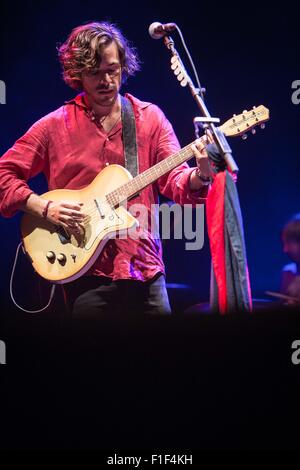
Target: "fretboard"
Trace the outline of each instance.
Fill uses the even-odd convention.
[[[193,157],[193,152],[190,146],[196,142],[191,143],[177,152],[151,167],[123,185],[116,189],[106,195],[106,199],[112,207],[114,207],[120,204],[124,201],[130,198],[155,181],[165,174],[169,172],[177,166]]]

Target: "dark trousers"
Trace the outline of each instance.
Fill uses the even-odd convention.
[[[165,276],[161,273],[159,273],[151,279],[145,282],[133,280],[120,280],[114,281],[110,278],[95,276],[84,276],[73,282],[68,284],[64,284],[63,289],[68,310],[71,315],[72,319],[79,320],[90,319],[99,319],[104,316],[109,317],[115,316],[150,314],[170,314],[171,310],[165,283]]]

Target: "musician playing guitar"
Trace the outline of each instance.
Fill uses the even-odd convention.
[[[62,67],[64,81],[80,94],[38,121],[0,158],[0,211],[3,216],[10,217],[21,210],[50,227],[55,227],[55,235],[65,247],[90,249],[94,254],[95,239],[88,241],[88,230],[83,229],[85,222],[91,219],[96,212],[99,219],[104,218],[101,205],[95,196],[93,210],[80,197],[80,190],[87,187],[101,171],[114,164],[125,167],[125,134],[124,121],[133,116],[135,137],[128,154],[134,159],[136,146],[136,161],[126,162],[140,174],[179,150],[180,146],[170,123],[157,105],[141,101],[130,94],[126,94],[125,105],[120,93],[121,84],[139,69],[139,61],[135,49],[131,47],[118,28],[112,24],[95,22],[76,27],[59,50],[59,57]],[[134,204],[140,204],[147,209],[149,216],[147,231],[140,222],[140,237],[109,238],[101,252],[86,269],[81,269],[80,276],[69,276],[63,286],[68,307],[76,318],[100,317],[102,313],[134,311],[157,314],[171,313],[165,283],[165,274],[160,240],[151,233],[150,213],[153,205],[158,204],[159,193],[182,205],[205,203],[210,183],[210,171],[203,138],[191,146],[197,162],[197,167],[192,168],[185,162],[163,174],[128,201],[128,207]],[[28,187],[27,180],[41,172],[45,174],[50,192],[58,189],[69,190],[78,197],[70,198],[67,191],[62,199],[38,196]],[[51,281],[51,268],[76,265],[79,261],[79,256],[75,250],[68,261],[45,247],[47,252],[45,260]],[[102,178],[101,187],[110,182]],[[128,135],[133,135],[132,124]],[[26,224],[23,232],[28,231]]]

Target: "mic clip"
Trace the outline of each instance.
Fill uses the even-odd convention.
[[[220,118],[208,117],[200,117],[198,116],[193,119],[195,134],[196,138],[200,138],[199,131],[200,128],[205,130],[208,128],[209,124],[216,124],[220,123]]]

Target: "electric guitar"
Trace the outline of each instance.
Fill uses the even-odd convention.
[[[138,220],[129,213],[122,204],[159,178],[179,165],[193,157],[191,146],[194,142],[134,177],[122,166],[115,164],[105,167],[88,186],[80,190],[73,190],[63,189],[50,191],[40,196],[47,200],[58,201],[62,200],[82,203],[82,210],[87,216],[76,235],[70,234],[62,227],[40,218],[27,213],[22,217],[21,228],[24,249],[30,260],[35,271],[44,278],[54,283],[68,283],[82,276],[94,263],[109,239],[115,237],[117,233],[121,233],[138,225]],[[219,129],[227,136],[234,136],[243,135],[249,130],[260,124],[263,128],[263,123],[269,119],[269,110],[262,105],[232,118],[225,122]]]

